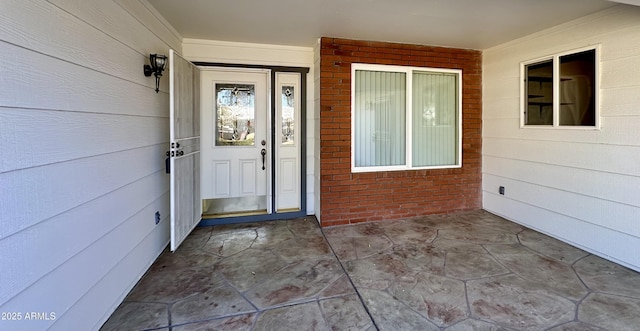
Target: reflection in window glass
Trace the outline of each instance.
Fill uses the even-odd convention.
[[[527,104],[525,122],[526,125],[553,125],[553,60],[548,60],[543,62],[532,64],[525,66],[526,70],[526,89]]]
[[[355,167],[373,167],[406,165],[406,97],[407,93],[405,72],[396,72],[369,70],[364,70],[356,70],[354,79],[355,87],[355,98],[353,114],[355,118],[353,131],[355,136],[354,155]]]
[[[561,79],[560,88],[560,110],[559,115],[560,125],[585,126],[595,126],[595,50],[587,51],[568,55],[560,57],[560,75]]]
[[[571,126],[594,127],[598,126],[598,94],[597,77],[598,59],[597,48],[561,55],[555,55],[549,59],[523,65],[525,84],[525,93],[522,97],[524,108],[524,126],[541,125],[558,127],[563,126]]]
[[[412,151],[412,167],[418,167],[448,165],[457,163],[457,154],[456,144],[458,136],[457,117],[458,111],[458,89],[457,74],[451,73],[443,73],[414,71],[413,75],[412,114],[413,118],[412,125],[413,146]]]
[[[283,86],[281,98],[282,98],[281,104],[282,132],[282,145],[293,145],[295,141],[295,129],[294,125],[295,121],[295,93],[294,86]]]
[[[216,146],[253,146],[255,143],[255,131],[254,127],[255,111],[255,85],[241,84],[215,84],[216,106]]]

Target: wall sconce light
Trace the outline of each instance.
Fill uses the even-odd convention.
[[[150,65],[144,65],[144,75],[149,77],[153,74],[156,78],[156,88],[155,90],[157,94],[159,91],[159,82],[165,67],[168,58],[164,55],[150,54],[149,58],[150,62]]]

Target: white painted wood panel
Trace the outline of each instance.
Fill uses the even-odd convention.
[[[566,168],[562,166],[510,159],[485,155],[482,161],[483,167],[492,171],[484,175],[511,179],[543,186],[573,193],[577,193],[596,198],[633,206],[640,207],[640,177],[574,168]],[[498,187],[486,187],[487,192],[493,193],[497,192]]]
[[[201,220],[202,208],[194,208],[195,202],[202,203],[199,193],[195,189],[196,178],[199,183],[199,176],[193,173],[199,169],[200,159],[200,154],[198,152],[189,154],[174,159],[171,169],[174,176],[172,199],[172,212],[171,249],[173,253]]]
[[[242,175],[234,177],[231,178],[236,178],[240,181],[238,189],[240,191],[238,195],[243,196],[253,196],[258,194],[257,189],[257,175],[258,171],[262,171],[262,169],[258,169],[255,159],[244,160],[240,159],[242,160],[238,160],[239,165],[238,170]]]
[[[164,143],[168,134],[168,130],[158,128],[168,128],[168,119],[162,118],[76,112],[34,110],[29,109],[8,108],[0,111],[0,129],[3,133],[3,156],[0,160],[0,173],[15,170],[99,155]]]
[[[157,172],[107,194],[100,199],[95,199],[37,224],[0,241],[0,251],[4,252],[0,257],[0,265],[10,265],[14,268],[3,269],[0,278],[4,290],[0,295],[0,302],[4,302],[22,291],[37,281],[40,276],[47,274],[104,235],[125,222],[132,215],[137,214],[144,205],[130,204],[131,196],[144,197],[143,203],[147,204],[160,198],[168,193],[167,187],[168,183],[167,176],[162,172]],[[151,211],[145,216],[148,223],[152,226],[156,211]],[[24,248],[24,243],[34,243],[38,243],[38,250],[31,250]],[[168,216],[168,208],[160,213],[163,218]],[[24,263],[24,261],[38,261],[38,263]],[[73,229],[73,231],[62,231],[58,229]]]
[[[200,177],[200,151],[201,147],[199,122],[200,116],[199,98],[200,82],[200,70],[173,50],[169,50],[170,96],[171,103],[170,114],[170,141],[172,149],[170,159],[170,197],[171,219],[171,251],[175,252],[179,246],[191,232],[201,219],[202,211],[202,204],[199,187]]]
[[[135,13],[112,0],[87,4],[72,0],[39,1],[35,0],[10,0],[0,2],[0,72],[0,115],[2,119],[1,140],[20,144],[23,150],[10,148],[12,160],[1,163],[0,184],[2,191],[0,198],[0,245],[5,253],[0,258],[4,286],[0,287],[0,309],[19,311],[56,311],[56,321],[12,325],[12,329],[98,329],[169,241],[168,222],[155,223],[155,212],[159,211],[164,220],[168,215],[168,184],[163,165],[167,139],[168,94],[154,92],[155,80],[142,75],[142,65],[148,61],[148,53],[170,49],[162,37],[165,32],[154,29],[165,24],[140,2],[134,0],[143,11]],[[169,81],[163,78],[161,86],[165,91]],[[174,48],[181,48],[179,39]]]
[[[141,278],[154,261],[160,251],[167,246],[167,242],[160,238],[169,238],[169,222],[165,218],[151,232],[140,240],[135,248],[106,273],[99,283],[92,287],[88,295],[83,296],[57,321],[52,330],[66,331],[81,328],[85,330],[98,330],[117,307],[124,299],[126,295],[136,284],[137,280]],[[114,295],[114,288],[119,288],[126,284],[124,293],[111,305],[103,299]]]
[[[563,142],[631,146],[640,146],[640,129],[640,113],[638,116],[616,117],[602,117],[602,130],[585,129],[583,130],[575,130],[571,128],[565,129],[560,128],[556,129],[519,128],[520,121],[520,118],[493,119],[486,121],[483,126],[485,138],[499,139],[501,138],[510,139]],[[600,157],[593,154],[593,158],[597,159]]]
[[[601,112],[609,116],[640,116],[640,82],[639,85],[633,87],[613,88],[608,89],[602,92],[600,100],[601,108]]]
[[[614,7],[602,12],[605,20],[601,21],[595,20],[596,16],[591,16],[582,20],[577,20],[578,24],[570,23],[509,43],[484,51],[483,66],[483,73],[494,75],[509,75],[518,74],[519,69],[512,67],[512,63],[525,61],[589,45],[602,44],[601,61],[605,62],[623,58],[637,56],[638,42],[640,30],[637,25],[637,15],[640,15],[640,8]],[[509,46],[509,52],[501,53],[500,58],[492,57],[492,52],[497,52]],[[613,17],[614,23],[607,21],[605,17]],[[567,38],[560,41],[554,39],[554,37]],[[624,35],[626,38],[618,38],[618,35]],[[527,60],[522,60],[523,56],[528,56]]]
[[[539,141],[512,139],[506,139],[484,138],[483,151],[484,155],[514,159],[575,168],[592,170],[634,176],[640,176],[640,146],[624,146],[599,144],[567,143],[556,141]],[[484,172],[491,173],[491,169],[483,169]]]
[[[46,0],[56,6],[89,23],[112,38],[122,43],[146,56],[150,53],[155,53],[159,52],[168,56],[168,51],[157,46],[164,46],[164,44],[155,33],[147,29],[130,30],[130,27],[138,24],[137,18],[126,11],[118,4],[112,1],[61,0]],[[113,22],[119,22],[119,24],[113,24]]]
[[[487,174],[483,178],[483,191],[497,193],[499,186],[505,186],[505,197],[526,203],[539,208],[547,210],[588,223],[635,237],[640,241],[640,227],[635,216],[640,214],[640,201],[635,201],[635,205],[624,204],[605,199],[598,198],[568,191],[540,185]]]
[[[640,62],[640,45],[639,48],[639,54],[635,56],[631,56],[616,60],[606,61],[601,64],[601,83],[600,87],[604,89],[625,87],[640,86],[638,79],[640,75],[640,67],[637,62]]]
[[[72,15],[44,1],[32,0],[10,0],[2,2],[2,10],[0,10],[0,25],[10,28],[0,29],[0,39],[7,42],[92,69],[97,71],[116,76],[155,89],[155,81],[140,74],[142,67],[148,60],[148,55],[143,55],[127,47],[123,47],[123,44]],[[168,85],[167,80],[163,80],[163,91],[167,91]],[[92,42],[81,43],[88,40]]]
[[[640,246],[640,228],[637,222],[640,205],[640,80],[640,7],[618,6],[594,14],[484,51],[483,56],[483,173],[483,205],[486,209],[640,271],[640,259],[636,247]],[[520,94],[513,91],[513,85],[519,84],[519,71],[521,62],[560,52],[596,44],[601,46],[600,109],[602,124],[601,130],[519,128]],[[506,187],[506,196],[496,194],[500,184]]]
[[[638,238],[619,232],[613,231],[547,210],[537,208],[531,205],[514,200],[504,198],[494,194],[483,194],[483,209],[496,214],[523,225],[551,236],[582,249],[640,272],[640,256],[634,248],[640,245]]]
[[[518,95],[520,88],[519,81],[519,77],[500,77],[495,80],[488,82],[483,82],[483,93],[487,95],[488,98],[498,99],[502,99],[509,98],[514,95]]]
[[[0,306],[3,311],[24,311],[28,306],[29,310],[46,312],[54,311],[59,318],[54,321],[44,321],[43,328],[38,328],[37,324],[29,324],[30,330],[37,329],[44,330],[51,326],[55,330],[65,330],[60,323],[68,309],[74,306],[78,300],[88,293],[96,300],[94,309],[109,307],[110,303],[101,301],[91,290],[123,259],[134,251],[152,233],[164,227],[167,222],[160,226],[156,226],[150,217],[156,210],[160,210],[162,214],[168,215],[168,193],[158,199],[150,203],[117,227],[106,234],[58,267],[42,277],[39,281],[22,291],[18,297],[6,304]],[[96,321],[72,319],[67,322],[74,325],[73,330],[86,329],[79,326],[86,323],[93,325]],[[156,240],[158,244],[156,249],[161,249],[168,242],[157,237],[149,240]],[[82,271],[82,277],[74,277],[73,282],[69,283],[69,275]],[[128,271],[120,275],[123,282],[134,277],[127,277]],[[118,286],[128,286],[130,282]],[[140,273],[133,270],[133,274]]]
[[[296,179],[299,177],[295,175],[300,171],[298,171],[297,163],[295,158],[284,158],[280,160],[280,165],[282,174],[280,182],[280,193],[284,194],[289,193],[295,193],[297,186],[298,181]]]
[[[6,237],[94,199],[100,198],[104,195],[148,175],[164,169],[164,153],[166,146],[157,145],[144,148],[80,159],[72,161],[53,164],[43,167],[37,167],[14,171],[0,174],[0,187],[12,195],[3,196],[0,207],[0,217],[3,221],[3,225],[0,229],[0,238]]]
[[[183,41],[183,51],[185,56],[193,61],[219,62],[226,63],[255,64],[270,65],[299,66],[310,67],[312,62],[313,54],[312,48],[289,46],[257,44],[221,41],[215,41],[185,38]]]
[[[613,31],[620,31],[628,28],[637,27],[637,16],[640,11],[640,7],[620,6],[615,6],[587,16],[564,23],[555,27],[538,32],[525,37],[502,44],[484,51],[483,54],[490,58],[493,52],[497,52],[504,56],[505,60],[511,62],[512,57],[520,55],[519,52],[532,53],[540,51],[545,55],[552,54],[573,48],[578,43],[595,38],[601,38],[601,36],[611,35]]]
[[[210,176],[213,180],[211,184],[214,189],[214,198],[231,197],[231,160],[219,160],[217,161],[212,161],[212,167],[210,168],[212,172]],[[208,182],[203,184],[209,184]]]
[[[318,40],[314,46],[313,77],[314,84],[312,90],[314,91],[313,98],[314,108],[316,111],[314,119],[314,137],[313,142],[309,141],[307,146],[313,146],[314,153],[312,163],[317,171],[313,173],[314,181],[315,192],[313,199],[315,206],[315,215],[319,223],[321,223],[321,215],[320,210],[321,206],[320,173],[320,96],[320,67],[321,47],[320,40]],[[308,197],[307,201],[311,201]]]
[[[8,88],[0,88],[0,106],[30,108],[93,112],[117,114],[168,117],[169,99],[150,92],[151,86],[145,86],[128,81],[75,64],[64,61],[0,41],[0,54],[6,54],[0,58],[0,85]],[[124,98],[128,95],[135,95],[137,98]]]
[[[633,57],[638,55],[638,49],[640,46],[640,28],[636,23],[626,28],[620,28],[615,31],[615,35],[623,35],[625,38],[610,38],[614,35],[610,31],[601,35],[604,37],[602,41],[603,45],[601,56],[601,61],[607,61],[629,57]],[[636,9],[633,9],[632,15],[635,15],[637,21],[637,15],[640,14],[640,10]]]
[[[135,17],[143,26],[157,36],[167,45],[167,49],[171,48],[181,53],[182,51],[182,42],[183,38],[153,7],[148,1],[144,0],[114,0],[131,15]]]
[[[483,124],[491,121],[495,119],[518,119],[518,128],[520,124],[519,119],[519,111],[512,111],[515,109],[519,109],[520,105],[520,102],[518,98],[504,98],[502,99],[498,99],[484,100],[483,111]],[[483,130],[483,134],[485,133]]]

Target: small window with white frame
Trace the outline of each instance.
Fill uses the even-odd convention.
[[[445,168],[460,168],[462,164],[461,132],[462,124],[462,70],[362,64],[352,64],[352,105],[351,110],[352,126],[352,172],[363,172]]]
[[[598,80],[599,62],[599,50],[597,46],[558,54],[535,60],[521,63],[521,70],[522,81],[521,94],[522,106],[521,126],[530,127],[599,128],[599,84]]]

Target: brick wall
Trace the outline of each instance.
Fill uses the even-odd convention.
[[[321,198],[320,207],[322,226],[397,219],[437,213],[481,209],[481,134],[482,98],[481,91],[482,81],[481,52],[473,50],[328,38],[322,38],[320,61],[320,152]],[[463,70],[463,167],[458,169],[418,170],[366,173],[351,173],[351,100],[351,63],[364,63],[459,69]]]

